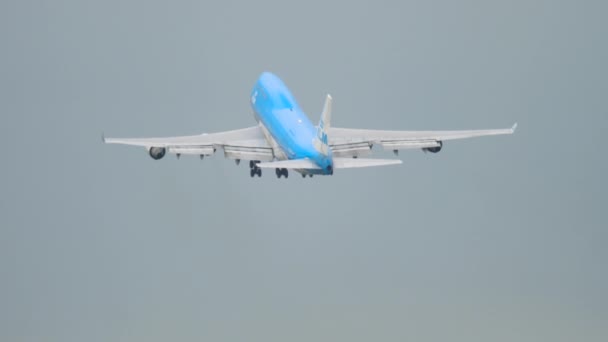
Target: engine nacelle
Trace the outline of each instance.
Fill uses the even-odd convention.
[[[162,147],[150,147],[149,149],[149,153],[150,157],[154,159],[154,160],[158,160],[164,157],[166,153],[166,148]]]
[[[436,153],[440,152],[442,148],[442,141],[438,141],[439,146],[424,148],[423,147],[423,151],[427,152]]]

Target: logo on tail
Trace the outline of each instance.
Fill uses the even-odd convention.
[[[328,139],[326,130],[330,127],[331,119],[332,99],[331,95],[328,94],[326,98],[321,117],[319,123],[317,127],[317,134],[313,142],[313,144],[316,150],[326,156],[329,155],[329,150]]]

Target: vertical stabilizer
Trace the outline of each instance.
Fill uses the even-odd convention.
[[[319,126],[325,128],[323,129],[327,129],[330,127],[331,121],[332,102],[332,98],[330,94],[327,94],[320,121]]]
[[[317,134],[314,143],[314,147],[321,153],[325,155],[329,155],[329,150],[327,134],[327,129],[329,129],[331,122],[332,98],[328,93],[325,102],[319,123],[317,127]]]

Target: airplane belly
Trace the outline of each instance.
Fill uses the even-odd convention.
[[[275,154],[275,158],[279,160],[304,158],[308,156],[309,152],[307,146],[303,143],[302,133],[297,128],[290,124],[289,119],[281,118],[280,115],[284,115],[289,113],[276,113],[271,111],[270,113],[266,113],[258,114],[260,126],[265,137]]]
[[[265,125],[260,121],[260,126],[265,137],[265,138],[271,147],[272,147],[273,153],[276,159],[280,160],[284,160],[289,159],[288,157],[289,153],[282,148],[280,144],[276,141]]]

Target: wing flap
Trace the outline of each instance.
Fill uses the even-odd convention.
[[[213,155],[216,149],[211,145],[207,146],[190,146],[186,147],[178,146],[168,148],[168,152],[170,153],[182,155]]]
[[[350,157],[357,156],[355,157],[363,156],[367,155],[371,153],[371,144],[367,142],[349,142],[347,143],[343,143],[331,145],[332,152],[334,157]]]
[[[274,157],[273,149],[268,144],[266,140],[250,140],[246,141],[238,141],[232,142],[223,146],[224,154],[225,157],[231,159],[255,160],[262,161],[272,161]]]

